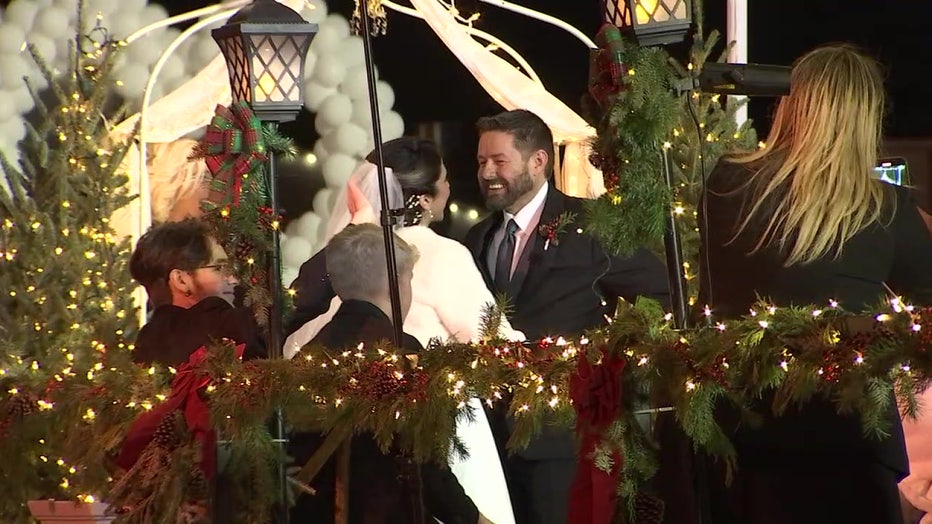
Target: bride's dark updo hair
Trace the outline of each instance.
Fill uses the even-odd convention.
[[[382,147],[384,166],[392,169],[401,187],[405,201],[404,224],[409,226],[420,222],[421,210],[418,200],[421,195],[436,196],[436,184],[441,175],[442,157],[437,145],[433,141],[412,137],[403,137],[384,142]],[[372,164],[377,164],[377,153],[373,150],[365,159]]]

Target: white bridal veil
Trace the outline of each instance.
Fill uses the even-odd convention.
[[[343,187],[337,197],[327,223],[325,238],[321,245],[326,246],[330,239],[351,223],[373,222],[378,224],[382,209],[379,186],[379,173],[376,165],[366,161],[361,164],[351,176],[349,180]],[[385,167],[389,209],[393,210],[405,208],[405,203],[402,188],[392,169]],[[355,199],[350,194],[352,185],[359,190]],[[364,197],[364,201],[358,202],[360,195]]]

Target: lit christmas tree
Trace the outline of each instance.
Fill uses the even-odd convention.
[[[146,392],[126,390],[133,379],[130,351],[138,326],[132,292],[134,287],[127,267],[131,246],[128,239],[116,237],[108,217],[131,201],[120,166],[127,147],[109,142],[107,120],[120,118],[122,111],[105,113],[115,80],[109,74],[120,44],[108,39],[105,31],[97,26],[89,35],[78,36],[72,46],[71,70],[57,79],[34,50],[30,48],[54,95],[52,103],[44,103],[35,86],[30,86],[40,116],[20,145],[20,157],[17,164],[6,158],[0,160],[9,193],[0,187],[0,359],[0,479],[8,496],[3,501],[20,501],[0,506],[0,521],[23,523],[27,499],[93,500],[105,491],[109,475],[103,465],[107,455],[119,442],[122,432],[100,428],[119,428],[146,407]],[[77,427],[62,427],[52,422],[65,414],[78,415],[85,423]],[[119,392],[127,405],[115,405],[111,392]]]

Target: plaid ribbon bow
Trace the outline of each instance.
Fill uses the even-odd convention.
[[[267,160],[267,153],[262,134],[262,123],[245,102],[240,102],[227,107],[218,105],[212,120],[201,143],[201,147],[206,165],[213,175],[208,200],[218,206],[228,205],[231,199],[234,206],[239,205],[243,177]]]
[[[604,108],[609,103],[611,98],[625,89],[625,78],[628,73],[628,68],[624,62],[624,44],[620,30],[615,26],[606,24],[600,30],[596,37],[596,42],[600,48],[590,51],[589,93],[599,106]]]

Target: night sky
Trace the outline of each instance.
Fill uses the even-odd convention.
[[[786,65],[816,45],[832,42],[849,42],[859,45],[879,59],[886,69],[890,104],[886,135],[894,137],[932,137],[932,83],[921,80],[929,74],[922,69],[932,64],[932,47],[927,44],[928,25],[932,19],[932,2],[917,0],[852,1],[848,0],[749,0],[749,62]],[[408,134],[416,133],[421,123],[439,123],[443,130],[445,155],[453,168],[454,193],[471,202],[477,195],[473,177],[475,141],[472,125],[478,117],[501,110],[422,21],[389,11],[389,31],[375,41],[376,61],[381,77],[389,82],[396,94],[395,109],[405,118]],[[482,16],[477,26],[505,40],[526,57],[552,93],[577,110],[586,86],[588,51],[579,41],[559,29],[474,0],[456,0],[461,13],[480,11]],[[563,19],[592,36],[600,25],[601,5],[598,0],[513,0]],[[725,0],[704,0],[705,30],[725,29]],[[286,130],[304,147],[310,147],[315,139],[312,115],[306,115]],[[761,99],[751,102],[751,116],[760,135],[765,135],[773,100]],[[213,3],[209,0],[158,0],[173,14]],[[353,5],[351,0],[328,0],[331,10],[349,15]]]

